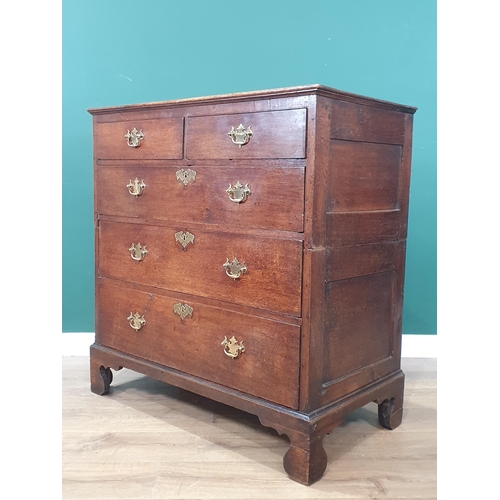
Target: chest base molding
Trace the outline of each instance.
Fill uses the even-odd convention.
[[[262,425],[275,429],[278,433],[286,435],[290,441],[290,447],[283,459],[283,466],[290,478],[304,485],[311,485],[321,478],[327,466],[327,456],[322,444],[324,436],[343,423],[346,416],[353,411],[374,401],[378,406],[379,425],[387,429],[394,429],[401,424],[404,387],[404,373],[399,370],[319,409],[309,413],[292,410],[206,380],[93,343],[90,349],[91,392],[102,396],[112,392],[113,371],[129,369],[166,383],[242,410],[257,416]]]

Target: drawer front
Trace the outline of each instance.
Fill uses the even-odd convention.
[[[186,138],[187,158],[192,159],[244,159],[267,158],[305,158],[306,108],[289,110],[208,116],[191,116],[187,118]],[[241,124],[243,130],[238,136],[238,128]],[[228,135],[233,131],[234,136]]]
[[[96,122],[94,128],[94,154],[96,159],[181,159],[183,155],[183,118],[147,119],[139,117],[135,120],[126,121]],[[134,137],[134,128],[137,132]]]
[[[211,167],[174,168],[166,167],[157,168],[136,166],[132,167],[118,167],[98,167],[97,172],[97,212],[102,214],[175,221],[179,223],[195,222],[233,226],[235,230],[253,228],[272,229],[303,232],[304,190],[304,168],[259,168]]]
[[[174,227],[161,227],[135,223],[122,223],[101,221],[99,233],[99,275],[112,278],[230,302],[292,315],[300,316],[301,304],[302,241],[247,236],[230,233],[214,233],[194,229],[181,225]],[[140,251],[138,244],[146,248],[147,255]],[[233,278],[227,275],[237,276],[239,269],[241,276]],[[238,269],[238,264],[247,267]]]
[[[191,301],[186,302],[167,297],[101,283],[98,288],[99,306],[97,313],[96,342],[100,344],[179,370],[264,399],[296,409],[298,405],[298,380],[300,327],[204,305]]]

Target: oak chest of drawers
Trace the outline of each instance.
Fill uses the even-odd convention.
[[[90,350],[91,390],[99,395],[109,392],[113,371],[125,367],[257,415],[262,423],[290,437],[290,447],[284,458],[284,468],[292,479],[308,485],[321,478],[328,461],[321,441],[349,412],[372,401],[378,404],[380,425],[393,429],[402,419],[404,376],[400,368],[402,303],[409,192],[413,108],[346,93],[319,85],[310,86],[89,110],[93,116],[94,152],[96,257],[96,339]]]

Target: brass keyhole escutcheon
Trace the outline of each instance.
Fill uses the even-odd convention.
[[[178,231],[180,232],[175,233],[175,240],[181,244],[183,248],[183,250],[186,250],[187,245],[191,243],[192,244],[194,244],[194,235],[188,232]]]
[[[230,200],[238,204],[246,200],[247,196],[252,194],[247,183],[244,187],[238,180],[234,187],[230,183],[228,189],[226,189],[226,193],[227,193]]]
[[[188,316],[192,318],[193,308],[187,304],[178,303],[173,306],[174,313],[179,315],[182,321],[183,320]]]
[[[131,179],[127,185],[130,194],[136,197],[140,196],[142,194],[146,187],[144,180],[139,181],[137,177],[136,178],[133,182]]]
[[[237,128],[231,127],[231,131],[227,134],[231,139],[233,143],[239,146],[239,148],[248,143],[250,139],[253,135],[253,131],[252,131],[250,126],[246,128],[241,123]]]
[[[131,246],[129,249],[132,259],[138,261],[142,261],[148,253],[148,252],[145,246],[142,246],[139,242],[136,246],[133,242]]]
[[[143,316],[142,316],[137,312],[134,313],[130,312],[130,314],[127,319],[129,321],[129,325],[135,330],[137,331],[141,329],[146,323],[146,321],[143,314]]]
[[[193,182],[194,184],[196,177],[196,171],[193,170],[188,168],[189,169],[181,169],[177,171],[176,172],[176,177],[178,182],[182,182],[185,187],[187,186],[189,182]]]
[[[238,357],[241,353],[245,352],[245,348],[242,340],[238,342],[234,335],[228,340],[226,335],[221,343],[222,347],[223,345],[224,352],[226,355],[234,359]]]
[[[235,280],[241,277],[243,274],[247,272],[247,267],[244,261],[240,264],[235,257],[231,263],[227,257],[226,261],[223,265],[227,275],[231,278]]]
[[[134,127],[132,131],[128,130],[124,137],[127,139],[127,145],[135,148],[139,147],[141,143],[144,138],[144,134],[141,128],[139,131]]]

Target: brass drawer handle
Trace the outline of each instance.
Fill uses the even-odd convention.
[[[135,148],[139,147],[141,143],[144,138],[144,134],[141,128],[140,132],[134,127],[132,131],[128,130],[124,137],[127,139],[127,145]]]
[[[183,250],[186,250],[186,248],[189,243],[194,244],[194,235],[188,232],[178,231],[180,232],[175,233],[175,240],[181,244],[183,248]]]
[[[230,200],[238,204],[244,201],[251,192],[247,183],[244,187],[238,180],[234,187],[230,183],[228,188],[226,191]]]
[[[182,321],[183,320],[187,317],[187,316],[192,317],[193,309],[192,307],[187,304],[186,304],[176,303],[178,304],[174,304],[173,309],[174,313],[179,315]]]
[[[142,194],[146,187],[144,180],[139,181],[137,177],[136,178],[133,182],[131,179],[127,185],[130,194],[136,197],[140,196]]]
[[[235,257],[231,263],[227,257],[226,262],[222,265],[225,269],[227,276],[235,280],[241,277],[245,273],[247,272],[247,267],[244,261],[240,264]]]
[[[231,127],[231,131],[227,134],[230,136],[233,143],[239,146],[239,148],[248,143],[250,139],[253,135],[250,125],[246,130],[242,123],[237,128]]]
[[[126,319],[128,320],[130,325],[133,329],[137,331],[141,329],[146,323],[144,316],[139,316],[141,315],[137,312],[134,313],[130,312],[130,316]]]
[[[145,246],[143,247],[139,242],[136,246],[133,242],[130,248],[129,249],[132,259],[138,261],[142,261],[148,253],[148,252]]]
[[[181,169],[177,171],[176,172],[176,177],[178,182],[182,182],[186,187],[188,183],[192,181],[194,184],[196,177],[196,171],[193,170],[188,168],[189,169]]]
[[[228,340],[226,335],[221,344],[224,349],[224,353],[228,356],[234,359],[238,357],[241,353],[245,352],[245,348],[243,342],[244,341],[239,341],[233,336]]]

